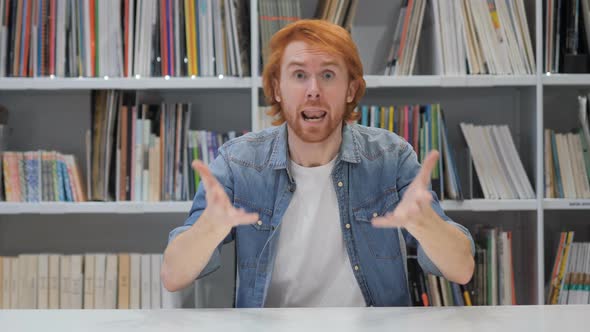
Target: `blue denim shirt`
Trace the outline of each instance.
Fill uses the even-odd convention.
[[[341,227],[347,252],[357,281],[368,306],[408,306],[410,302],[406,263],[406,246],[417,246],[418,261],[425,272],[441,275],[438,269],[427,256],[415,238],[405,230],[396,228],[386,229],[372,227],[371,217],[394,210],[420,168],[416,155],[410,144],[395,134],[385,130],[352,124],[343,126],[343,140],[331,175],[338,201]],[[272,274],[281,223],[297,185],[290,175],[286,124],[256,133],[250,133],[227,142],[220,148],[218,156],[209,166],[235,206],[259,214],[261,220],[256,224],[235,227],[214,252],[199,278],[216,270],[220,265],[220,250],[222,245],[235,240],[238,275],[235,307],[263,307]],[[173,230],[169,236],[169,241],[192,226],[206,207],[205,192],[201,184],[194,199],[190,214],[184,225]],[[470,239],[473,253],[473,241],[469,231],[446,216],[433,192],[433,207],[442,219],[463,231]]]

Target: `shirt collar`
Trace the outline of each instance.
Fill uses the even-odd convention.
[[[355,124],[346,124],[343,126],[342,135],[343,137],[339,153],[340,157],[340,160],[351,163],[359,163],[361,159],[358,146]],[[278,127],[277,132],[277,137],[274,142],[272,149],[270,160],[270,166],[274,169],[282,169],[287,168],[288,156],[288,150],[287,127],[286,122]]]

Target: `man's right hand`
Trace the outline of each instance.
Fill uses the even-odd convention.
[[[250,213],[234,207],[223,187],[212,174],[209,169],[203,162],[197,160],[192,162],[192,167],[200,174],[205,191],[207,205],[200,216],[188,230],[179,234],[169,244],[164,253],[164,258],[161,271],[161,280],[168,291],[175,291],[185,288],[199,276],[210,260],[214,251],[235,226],[255,223],[259,218],[258,213]]]
[[[242,209],[238,209],[233,206],[225,191],[222,186],[212,174],[207,166],[201,160],[194,160],[192,164],[193,169],[199,173],[205,189],[207,206],[203,212],[203,216],[214,225],[221,227],[229,232],[231,228],[240,225],[255,224],[259,219],[258,213],[249,213]]]

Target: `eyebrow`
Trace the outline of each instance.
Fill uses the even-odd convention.
[[[339,68],[341,67],[339,63],[335,61],[331,60],[329,61],[325,61],[321,63],[322,68],[323,67],[334,66]],[[305,67],[303,66],[305,66],[304,62],[299,61],[295,60],[296,61],[292,61],[287,65],[287,69],[288,68],[295,66]]]

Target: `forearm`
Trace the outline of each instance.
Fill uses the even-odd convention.
[[[429,220],[423,223],[411,225],[408,230],[418,241],[428,257],[436,266],[447,280],[461,284],[466,284],[472,278],[474,267],[474,262],[471,250],[471,244],[469,238],[462,232],[454,226],[441,219],[439,215],[432,211],[428,215]]]
[[[220,227],[211,222],[204,213],[195,223],[191,228],[177,236],[167,247],[164,254],[161,272],[161,276],[164,287],[170,291],[176,291],[186,287],[195,280],[208,263],[215,249],[228,234],[231,228]]]

